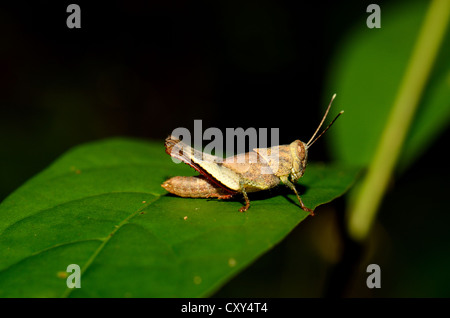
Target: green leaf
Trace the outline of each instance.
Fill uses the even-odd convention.
[[[164,151],[163,142],[154,143],[125,139],[112,139],[78,146],[59,158],[48,168],[30,180],[0,204],[0,297],[200,297],[210,295],[240,271],[280,241],[308,215],[300,209],[295,196],[280,189],[251,196],[252,204],[248,212],[240,213],[237,209],[243,204],[238,200],[194,199],[174,197],[159,186],[168,177],[176,175],[193,175],[196,171],[183,164],[175,164]],[[356,178],[357,170],[341,166],[311,165],[307,169],[299,187],[305,204],[312,208],[330,201],[344,193]],[[68,289],[66,283],[68,264],[78,264],[81,269],[81,289]]]
[[[336,160],[349,164],[365,166],[371,161],[403,77],[429,3],[422,1],[412,1],[401,3],[387,3],[381,7],[381,29],[370,29],[365,26],[367,15],[361,15],[361,20],[357,21],[354,27],[344,39],[330,65],[328,87],[327,91],[337,93],[336,106],[345,110],[339,124],[333,127],[333,134],[328,135],[331,152]],[[423,95],[400,156],[398,168],[403,169],[413,162],[418,156],[426,151],[428,145],[446,128],[450,118],[450,60],[447,55],[450,50],[450,36],[447,32],[429,80]],[[325,106],[330,98],[326,95],[323,103]]]

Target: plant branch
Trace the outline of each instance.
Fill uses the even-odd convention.
[[[356,194],[355,200],[351,203],[349,217],[347,225],[350,236],[357,241],[364,241],[370,230],[389,181],[399,157],[401,149],[406,137],[422,94],[424,90],[446,30],[450,15],[450,0],[434,0],[430,5],[416,42],[414,49],[403,78],[387,122],[374,156],[369,166],[368,172]]]

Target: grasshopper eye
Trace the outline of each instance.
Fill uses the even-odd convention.
[[[301,141],[300,141],[297,147],[297,151],[298,157],[302,160],[304,159],[305,155],[305,147]]]

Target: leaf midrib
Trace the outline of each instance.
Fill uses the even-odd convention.
[[[106,192],[82,197],[70,200],[55,204],[49,207],[39,210],[37,210],[33,213],[15,221],[6,226],[0,233],[0,236],[4,234],[7,230],[16,224],[25,220],[32,217],[36,216],[37,214],[45,212],[55,208],[63,206],[72,203],[80,201],[91,198],[99,197],[104,195],[117,194],[149,194],[155,197],[157,197],[161,196],[161,194],[157,194],[150,192],[127,191],[112,191],[110,192]],[[145,207],[146,205],[142,206]]]
[[[133,218],[153,203],[160,199],[162,195],[158,195],[152,200],[148,202],[144,205],[131,214],[119,223],[107,236],[87,261],[82,268],[80,275],[84,275],[96,258],[114,235],[118,231]],[[61,298],[68,298],[72,292],[74,288],[67,288],[61,296]]]

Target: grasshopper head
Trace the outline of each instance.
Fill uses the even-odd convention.
[[[295,140],[295,141],[291,143],[289,147],[291,155],[292,162],[291,173],[290,173],[292,182],[296,182],[303,174],[306,166],[307,160],[307,148],[306,144],[299,140]]]
[[[290,176],[292,181],[295,182],[302,176],[306,167],[307,161],[307,156],[309,147],[317,141],[332,125],[335,121],[344,111],[339,112],[338,114],[326,128],[316,137],[322,125],[326,118],[336,94],[334,94],[320,123],[318,127],[315,132],[311,138],[306,144],[299,140],[297,140],[290,144],[290,149],[292,161],[292,165],[291,172]]]

